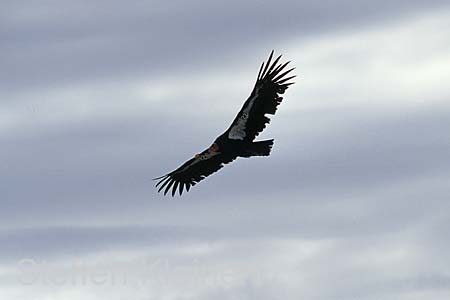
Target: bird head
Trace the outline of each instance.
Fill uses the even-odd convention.
[[[219,150],[219,146],[215,143],[213,143],[208,150],[210,153],[218,152]]]

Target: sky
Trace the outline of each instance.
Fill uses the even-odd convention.
[[[13,300],[82,299],[138,300],[269,299],[353,300],[450,299],[450,34],[450,6],[448,1],[387,0],[295,1],[138,1],[66,0],[0,1],[0,298]],[[166,197],[156,192],[152,178],[167,173],[210,145],[229,125],[251,91],[260,65],[273,49],[296,68],[297,77],[261,139],[276,139],[270,158],[239,159],[178,197]]]

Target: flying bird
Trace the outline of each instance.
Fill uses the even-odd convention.
[[[172,196],[178,191],[181,196],[185,188],[187,192],[193,186],[210,175],[216,172],[224,166],[239,157],[247,158],[255,156],[269,156],[273,145],[273,139],[260,141],[254,141],[270,121],[266,114],[274,115],[283,98],[281,96],[293,82],[288,82],[296,76],[287,76],[294,68],[284,70],[289,63],[279,63],[281,55],[272,61],[274,52],[272,49],[266,64],[263,62],[260,68],[255,85],[250,95],[228,129],[214,141],[210,147],[192,158],[175,170],[163,176],[153,179],[158,181],[155,187],[159,187],[158,192],[164,190],[164,196],[171,190]]]

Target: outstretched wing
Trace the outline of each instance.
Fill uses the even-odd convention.
[[[281,96],[292,82],[287,82],[296,76],[290,76],[286,77],[295,67],[283,72],[289,61],[283,64],[279,63],[281,56],[279,56],[271,63],[274,51],[272,50],[266,64],[262,63],[255,86],[251,94],[234,120],[228,131],[228,138],[238,140],[253,141],[258,134],[266,127],[270,120],[265,114],[270,114],[274,115],[283,98]]]
[[[184,163],[184,164],[174,171],[163,176],[153,179],[155,180],[159,180],[155,187],[159,186],[158,193],[165,188],[164,195],[166,195],[172,187],[172,195],[173,197],[178,189],[180,195],[182,194],[184,187],[188,192],[190,188],[208,176],[216,172],[223,167],[223,165],[228,163],[236,159],[236,156],[231,156],[216,152],[211,153],[206,150],[200,154]]]

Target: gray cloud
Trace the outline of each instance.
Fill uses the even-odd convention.
[[[149,75],[156,77],[174,72],[192,72],[194,68],[202,69],[210,65],[220,65],[225,61],[241,61],[255,52],[263,54],[276,47],[277,42],[293,37],[308,36],[321,32],[329,32],[373,24],[388,20],[392,21],[412,13],[417,13],[446,6],[448,1],[385,1],[381,2],[348,0],[319,2],[297,1],[279,1],[275,5],[259,1],[243,2],[214,2],[201,0],[192,2],[141,1],[125,7],[121,1],[80,1],[49,1],[30,3],[25,7],[21,3],[9,2],[2,17],[2,66],[1,85],[6,89],[40,85],[52,87],[56,84],[90,80],[97,78]]]
[[[80,256],[84,254],[119,246],[122,245],[126,249],[131,246],[138,247],[143,247],[154,244],[169,243],[173,245],[189,237],[189,231],[185,229],[172,227],[165,227],[133,226],[113,228],[109,227],[85,227],[85,228],[65,227],[35,228],[23,228],[0,233],[0,240],[3,246],[0,251],[1,259],[16,263],[23,259],[46,260],[59,258],[59,256]]]
[[[342,208],[374,205],[378,194],[391,185],[400,184],[382,196],[388,199],[395,196],[400,206],[390,205],[394,217],[408,203],[420,202],[423,197],[430,197],[442,205],[445,200],[445,189],[431,191],[427,184],[405,193],[404,186],[428,177],[448,178],[450,167],[446,159],[450,145],[441,128],[447,128],[450,112],[445,106],[439,111],[430,111],[392,119],[381,118],[379,113],[361,111],[356,119],[347,119],[345,127],[329,129],[323,134],[303,134],[290,141],[286,138],[295,136],[295,126],[273,134],[277,137],[272,159],[239,160],[196,187],[182,199],[168,201],[155,192],[151,179],[174,168],[198,150],[198,146],[215,137],[213,130],[203,131],[200,125],[187,121],[199,131],[190,141],[180,139],[177,149],[167,149],[173,142],[173,132],[182,125],[165,128],[161,135],[157,133],[166,121],[158,119],[112,123],[84,125],[26,138],[10,138],[2,142],[8,146],[2,149],[4,156],[9,153],[8,166],[1,175],[4,194],[2,217],[4,224],[21,222],[31,215],[45,223],[52,219],[59,223],[61,215],[71,224],[84,215],[92,215],[100,222],[116,217],[117,213],[130,220],[137,214],[153,216],[149,221],[166,224],[165,215],[170,214],[169,223],[180,225],[197,225],[215,218],[218,228],[227,228],[230,217],[236,217],[236,227],[252,215],[254,206],[267,206],[262,215],[271,211],[279,217],[306,209],[311,199],[319,199],[324,211],[317,207],[312,208],[320,219],[333,203],[343,203]],[[295,219],[285,220],[264,229],[277,235],[293,223],[303,223],[311,217],[301,212]],[[425,212],[419,206],[414,213],[410,205],[409,221]],[[337,219],[345,227],[352,227],[354,220]],[[305,115],[301,119],[304,126],[314,121]],[[271,197],[287,199],[273,205]],[[220,217],[228,205],[231,216]],[[325,117],[320,125],[327,128],[328,121]],[[257,226],[265,226],[262,220],[255,219]],[[246,207],[243,212],[236,211],[238,206]],[[212,204],[208,203],[210,195],[215,195]],[[335,110],[333,116],[346,113]],[[217,186],[227,194],[217,193]],[[172,211],[174,205],[181,210]],[[229,197],[237,200],[230,203]]]
[[[450,164],[448,132],[450,116],[448,81],[448,39],[438,33],[448,22],[446,1],[346,1],[297,1],[232,3],[140,1],[128,6],[119,1],[32,1],[26,6],[15,1],[1,1],[0,21],[1,81],[0,136],[0,298],[19,300],[33,298],[96,299],[273,299],[281,296],[286,299],[448,299],[449,195]],[[276,138],[271,159],[240,159],[201,183],[181,198],[167,198],[156,193],[151,178],[164,174],[204,148],[229,125],[254,80],[254,68],[270,49],[280,47],[298,69],[299,79],[261,139]],[[114,270],[139,277],[146,267],[143,261],[169,260],[151,271],[151,275],[164,280],[145,284],[111,287],[39,284],[23,287],[17,262],[23,258],[49,261],[54,276],[78,273],[69,266],[68,260],[87,261],[82,271]]]

